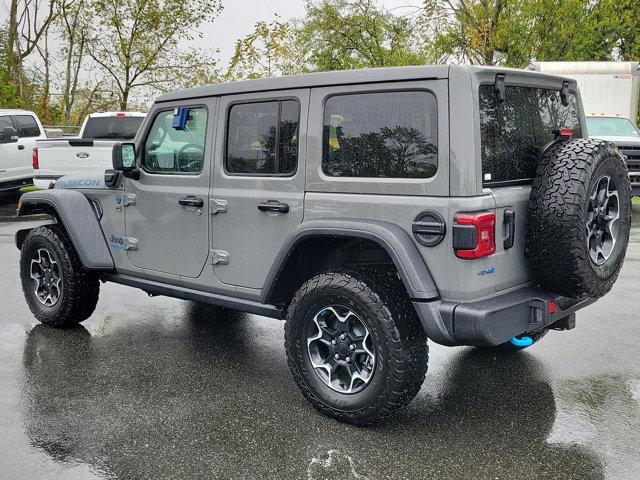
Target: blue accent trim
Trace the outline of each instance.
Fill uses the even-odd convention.
[[[512,337],[510,341],[513,345],[524,348],[531,346],[534,343],[532,338],[527,336],[524,336],[520,338],[514,337]]]
[[[189,109],[186,107],[179,107],[174,110],[174,114],[172,123],[172,127],[177,130],[184,130],[188,119],[188,115]]]

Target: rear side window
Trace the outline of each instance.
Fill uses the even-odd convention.
[[[284,176],[293,175],[297,169],[298,152],[299,119],[300,111],[298,102],[294,100],[260,102],[238,104],[231,106],[228,119],[227,146],[225,164],[226,172],[230,174],[247,175],[276,175]]]
[[[437,108],[435,95],[424,91],[397,91],[389,92],[336,95],[327,99],[324,112],[323,147],[322,167],[325,175],[337,177],[429,178],[433,176],[437,169]]]
[[[530,183],[536,173],[541,149],[556,138],[554,131],[562,129],[572,129],[574,138],[582,137],[582,131],[578,103],[575,95],[570,94],[568,107],[562,105],[559,92],[555,90],[515,86],[506,86],[506,101],[498,104],[493,85],[481,85],[479,94],[480,104],[481,150],[484,186],[497,186],[518,183]]]
[[[90,117],[87,122],[83,131],[82,138],[87,139],[103,139],[130,140],[134,138],[145,117],[137,116],[109,116],[107,117]]]
[[[39,127],[34,117],[27,115],[17,115],[14,117],[17,125],[17,129],[20,137],[37,137],[41,135]]]

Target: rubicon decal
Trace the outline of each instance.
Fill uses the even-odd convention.
[[[100,181],[96,179],[67,179],[62,178],[56,182],[56,188],[100,188]]]

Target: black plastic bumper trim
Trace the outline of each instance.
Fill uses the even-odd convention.
[[[436,343],[448,346],[462,345],[479,346],[493,346],[501,344],[515,336],[548,328],[570,315],[594,302],[592,298],[573,299],[550,294],[534,287],[526,287],[515,291],[480,301],[465,303],[437,301],[433,302],[413,302],[414,307],[429,338]],[[549,313],[549,304],[552,300],[556,302],[556,310],[554,314]]]

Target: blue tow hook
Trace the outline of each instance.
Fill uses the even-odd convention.
[[[520,338],[516,337],[512,337],[510,341],[513,345],[524,348],[531,346],[534,343],[532,338],[527,336],[524,336]]]

